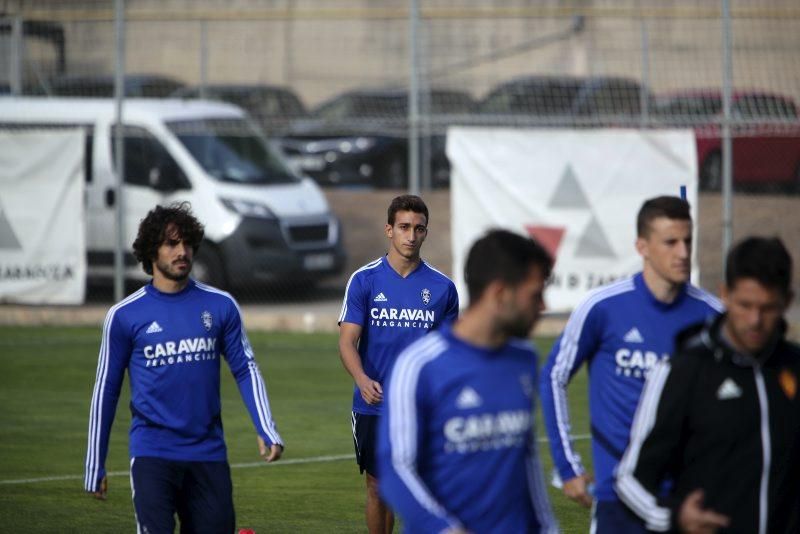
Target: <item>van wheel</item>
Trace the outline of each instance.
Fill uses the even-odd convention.
[[[722,181],[722,161],[720,152],[711,152],[701,164],[699,180],[700,190],[717,192],[721,191]]]
[[[208,285],[223,289],[227,289],[227,282],[222,261],[216,250],[206,243],[203,243],[194,259],[192,271],[195,279]]]

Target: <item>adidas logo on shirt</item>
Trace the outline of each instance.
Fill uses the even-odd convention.
[[[388,300],[382,292],[381,292],[374,298],[374,302],[387,302]]]
[[[644,343],[644,338],[636,327],[633,327],[627,332],[623,338],[624,341],[630,343]]]
[[[482,404],[482,399],[475,390],[468,386],[461,391],[456,400],[456,407],[462,409],[466,409],[478,407]]]
[[[145,333],[149,334],[161,332],[164,331],[156,321],[153,321],[147,329]]]
[[[720,400],[724,400],[738,398],[742,396],[742,391],[740,387],[730,378],[726,378],[720,386],[717,392],[717,398]]]

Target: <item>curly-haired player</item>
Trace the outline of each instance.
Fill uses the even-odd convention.
[[[220,358],[225,357],[255,426],[260,454],[268,461],[279,460],[284,446],[272,419],[266,389],[245,332],[237,303],[229,294],[190,279],[193,258],[203,238],[203,226],[192,214],[188,203],[154,207],[142,221],[132,249],[152,281],[111,308],[104,323],[96,379],[91,404],[84,488],[100,500],[107,497],[106,459],[111,428],[125,371],[130,380],[132,421],[129,442],[132,490],[138,532],[174,532],[176,512],[183,532],[233,532],[235,525],[231,477],[222,430],[220,392]]]

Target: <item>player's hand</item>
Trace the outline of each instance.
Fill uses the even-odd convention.
[[[367,404],[373,405],[382,402],[383,398],[383,392],[380,383],[365,376],[365,378],[357,383],[362,397]]]
[[[257,436],[258,447],[260,456],[268,463],[276,461],[280,458],[284,449],[283,445],[277,444],[272,444],[269,448],[264,440],[261,436]]]
[[[100,487],[98,491],[92,492],[93,497],[99,500],[107,500],[107,495],[108,489],[107,476],[104,476],[100,482]]]
[[[593,498],[589,493],[588,488],[593,479],[589,474],[583,474],[568,480],[563,483],[563,493],[570,499],[587,508],[592,507]]]
[[[678,516],[678,525],[681,531],[688,534],[713,534],[720,528],[724,528],[729,526],[730,520],[727,516],[722,515],[712,510],[704,508],[703,504],[704,498],[704,491],[698,488],[688,495],[684,500],[680,508]]]

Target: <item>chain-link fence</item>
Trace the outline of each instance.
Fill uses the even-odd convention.
[[[353,185],[399,189],[421,183],[423,189],[448,187],[449,164],[444,153],[446,127],[467,124],[521,127],[573,127],[693,128],[697,134],[701,224],[700,246],[705,285],[713,289],[720,279],[723,231],[729,224],[721,195],[725,167],[724,132],[729,130],[732,142],[733,238],[752,232],[781,234],[800,261],[800,218],[797,213],[800,184],[800,121],[797,107],[800,96],[800,10],[793,0],[730,0],[526,1],[430,0],[410,1],[326,0],[241,1],[128,0],[125,13],[125,95],[130,96],[220,99],[244,108],[296,169],[326,187]],[[0,3],[0,91],[35,95],[113,96],[115,65],[114,11],[106,1],[17,0]],[[347,242],[349,261],[333,283],[342,284],[346,273],[381,251],[359,249],[360,243]],[[348,195],[329,195],[346,231],[360,217],[338,201]]]

